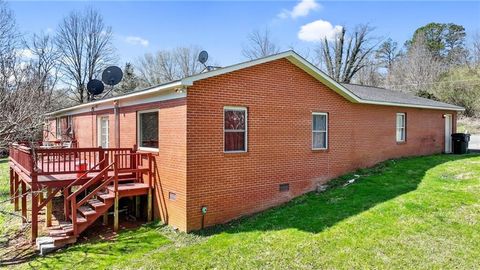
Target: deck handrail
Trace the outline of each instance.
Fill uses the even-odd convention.
[[[106,154],[103,160],[102,160],[94,166],[86,171],[81,175],[77,177],[77,179],[72,182],[66,187],[65,188],[68,192],[68,189],[74,186],[79,184],[79,182],[83,180],[88,174],[93,172],[96,168],[106,164],[106,163],[108,160],[108,154]],[[102,169],[99,174],[103,171]]]
[[[108,177],[108,173],[110,166],[116,171],[115,165],[115,161],[104,168],[98,175],[91,179],[68,197],[65,201],[71,201],[71,217],[73,228],[74,235],[76,236],[78,235],[77,214],[77,210],[84,204],[100,191],[106,188],[113,180],[115,187],[116,185],[118,189],[118,174],[113,175],[115,176]],[[104,181],[92,191],[89,193],[77,203],[77,196],[82,192],[87,191],[87,188],[98,182],[103,177]]]
[[[107,163],[113,162],[114,154],[120,153],[123,154],[131,154],[136,152],[136,147],[128,148],[107,148],[97,147],[75,148],[41,148],[24,146],[15,143],[10,145],[10,161],[24,173],[28,176],[41,175],[52,175],[71,174],[83,172],[87,169],[92,169],[91,166],[100,162],[105,154],[109,153],[109,159]],[[132,168],[135,164],[131,163],[125,156],[117,165],[122,169]],[[77,162],[86,163],[87,168],[81,168]],[[94,170],[99,171],[102,169],[97,166]]]

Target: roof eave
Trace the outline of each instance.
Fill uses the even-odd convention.
[[[46,114],[47,117],[51,117],[71,111],[88,107],[91,107],[106,103],[111,102],[117,101],[134,97],[139,96],[151,94],[157,92],[165,91],[173,89],[182,87],[183,86],[181,81],[176,81],[174,82],[155,87],[147,90],[124,95],[116,97],[113,97],[92,102],[88,103],[81,104],[74,106],[62,109],[52,112]]]
[[[431,109],[441,110],[460,111],[465,111],[465,108],[459,107],[453,107],[433,106],[422,105],[408,104],[403,103],[385,102],[367,100],[363,100],[359,103],[364,104],[378,105],[389,106],[408,107],[412,108]]]

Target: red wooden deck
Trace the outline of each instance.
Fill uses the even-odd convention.
[[[136,196],[148,194],[148,219],[151,219],[151,192],[153,181],[152,156],[149,154],[136,152],[136,147],[127,148],[31,148],[14,144],[10,148],[10,191],[15,210],[19,210],[19,198],[21,198],[21,206],[22,216],[27,220],[26,194],[31,193],[31,203],[32,241],[37,237],[38,225],[38,213],[43,207],[47,207],[47,227],[52,225],[48,220],[49,206],[51,209],[51,199],[57,195],[63,193],[66,220],[71,220],[73,235],[66,238],[64,242],[72,242],[71,236],[75,238],[93,222],[98,216],[107,211],[110,206],[115,206],[115,211],[118,211],[118,198],[126,196]],[[98,208],[89,201],[97,199],[104,200],[104,207]],[[109,197],[102,198],[102,189],[110,193]],[[114,220],[114,228],[118,228],[118,213],[117,213]],[[84,212],[87,207],[94,207],[90,211]],[[47,197],[43,198],[44,188],[47,192]],[[77,187],[75,191],[71,191],[73,187]],[[68,213],[78,213],[73,216]],[[95,210],[95,215],[90,214]]]

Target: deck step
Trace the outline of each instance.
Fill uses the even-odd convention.
[[[79,212],[85,217],[86,217],[90,215],[94,215],[98,212],[93,209],[89,207],[84,205],[85,206],[80,206],[78,209]]]
[[[119,169],[120,173],[132,173],[137,172],[146,173],[150,170],[147,168],[139,168],[135,169]]]
[[[131,181],[133,182],[137,180],[138,179],[134,177],[122,178],[119,177],[118,181],[121,183],[123,182],[127,182]]]
[[[81,215],[77,213],[76,215],[77,219],[76,218],[77,222],[78,223],[86,223],[87,221],[87,219],[82,216]],[[70,220],[73,220],[72,217],[71,213],[69,216]]]
[[[95,209],[105,207],[106,205],[105,203],[97,199],[92,199],[87,202]]]
[[[115,197],[114,193],[110,192],[106,193],[97,193],[97,196],[104,200],[104,201],[112,199],[116,198]]]
[[[149,187],[147,184],[141,183],[121,183],[118,185],[118,189],[119,197],[123,197],[134,196],[144,195],[148,194]],[[110,193],[114,193],[114,186],[109,186],[107,188],[112,192]]]
[[[73,236],[65,236],[61,237],[52,237],[54,242],[54,245],[58,247],[61,246],[63,246],[67,244],[71,244],[76,242],[77,238]]]
[[[49,230],[49,235],[52,236],[65,236],[72,235],[73,233],[73,228],[67,228],[65,229],[53,230]]]
[[[149,188],[148,184],[142,183],[123,183],[118,185],[118,190],[121,191],[129,190],[142,189],[147,189]],[[108,190],[113,191],[114,191],[114,186],[110,185],[108,186]]]

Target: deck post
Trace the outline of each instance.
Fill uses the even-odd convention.
[[[103,225],[106,225],[104,226],[108,225],[108,209],[103,215]]]
[[[148,184],[149,190],[148,188],[147,207],[147,219],[149,222],[152,221],[152,191],[153,185],[152,180],[153,182],[152,169],[153,169],[152,162],[153,162],[151,153],[148,156],[148,170],[149,168],[148,175]]]
[[[118,182],[118,169],[119,157],[120,156],[116,155],[114,157],[114,192],[115,196],[114,205],[114,231],[117,232],[119,227],[119,214],[118,210],[119,206],[119,201]]]
[[[36,239],[38,235],[38,215],[39,211],[38,206],[38,200],[40,196],[39,197],[37,182],[37,177],[36,175],[32,175],[31,192],[31,210],[32,214],[31,223],[31,242],[35,242]]]
[[[135,217],[138,218],[140,217],[140,196],[135,196]]]
[[[23,219],[22,218],[22,223],[26,223],[27,219],[27,190],[26,183],[23,181],[21,181],[21,185],[22,189],[21,194],[21,212]]]
[[[19,210],[19,200],[18,195],[23,193],[19,192],[19,186],[20,182],[19,181],[19,177],[17,173],[18,172],[14,172],[14,187],[15,191],[14,198],[14,210],[17,211]],[[23,196],[22,199],[23,201]]]
[[[44,200],[44,195],[43,191],[40,191],[39,194],[39,203],[41,204]]]
[[[152,190],[150,187],[148,191],[147,208],[147,221],[152,221]]]
[[[10,202],[13,203],[14,203],[15,192],[14,173],[13,169],[10,166],[9,170],[9,174],[10,188]]]
[[[119,203],[118,192],[115,193],[114,211],[114,231],[116,232],[118,231],[119,223],[119,214],[118,210]]]
[[[52,225],[52,210],[53,202],[52,204],[53,197],[52,200],[48,201],[48,202],[46,205],[46,227],[51,227]],[[51,195],[52,191],[52,189],[53,188],[49,187],[47,189],[47,198]]]

